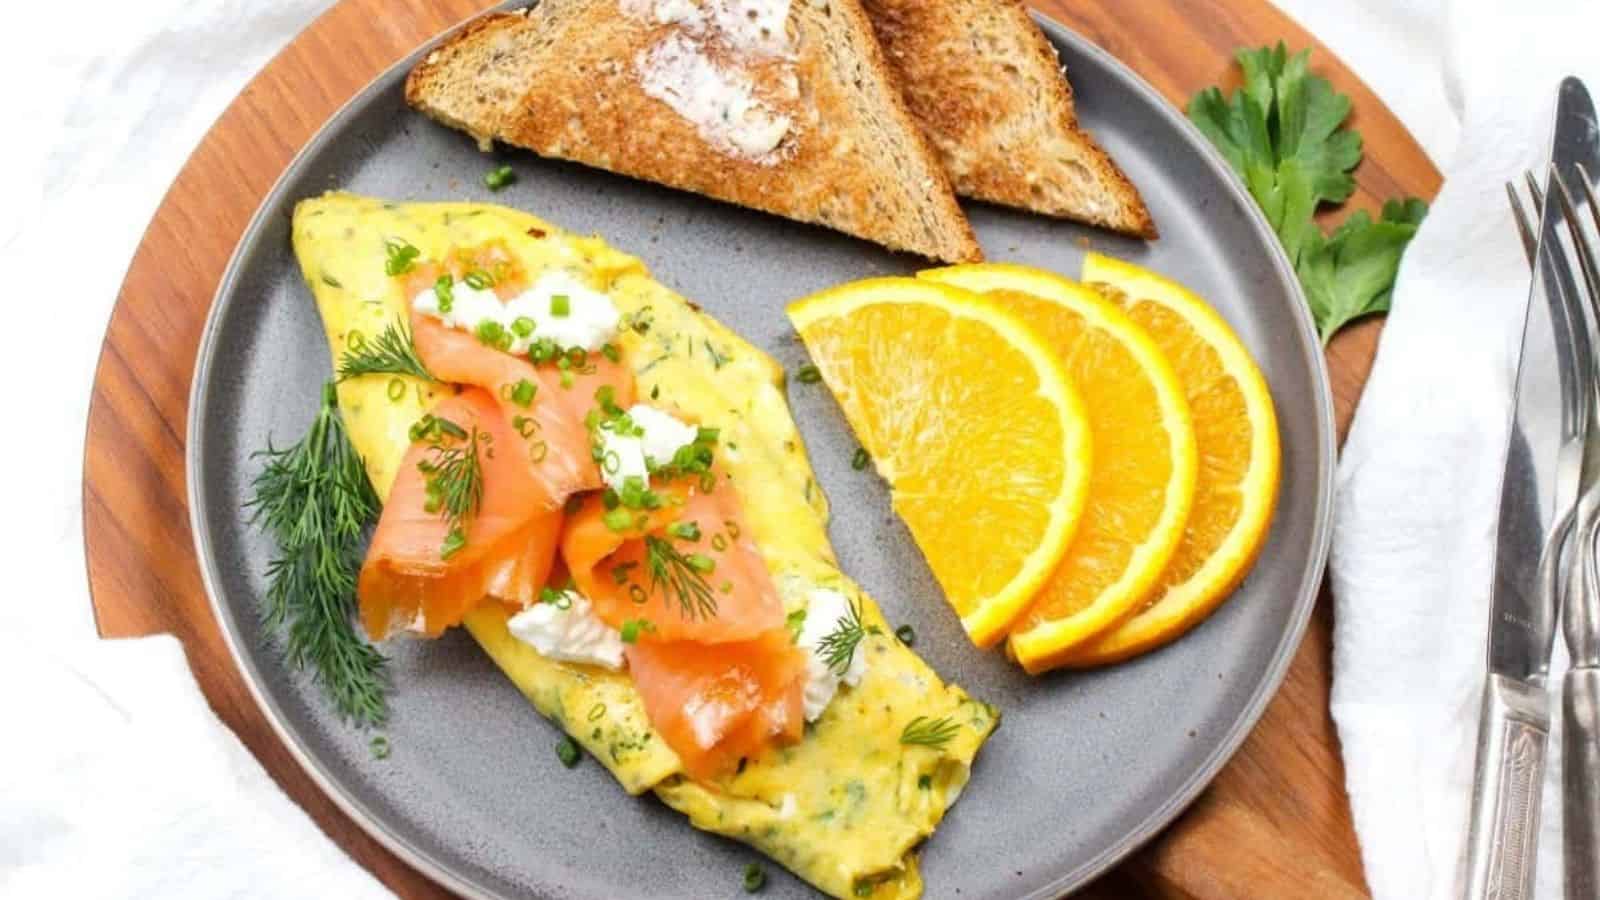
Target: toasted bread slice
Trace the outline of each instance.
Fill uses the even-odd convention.
[[[494,140],[838,230],[939,261],[981,259],[981,251],[935,153],[906,107],[858,0],[805,0],[764,6],[766,18],[727,0],[696,4],[672,0],[545,0],[522,12],[482,16],[449,38],[410,73],[405,90],[409,104],[445,124],[467,131],[487,148]]]
[[[1158,232],[1137,190],[1095,140],[1077,124],[1072,94],[1055,49],[1033,21],[1020,0],[863,0],[890,64],[896,70],[910,108],[932,140],[959,194],[1074,220],[1141,237],[1155,238]]]

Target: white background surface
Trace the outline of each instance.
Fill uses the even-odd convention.
[[[0,557],[12,563],[0,607],[0,770],[0,896],[285,896],[312,893],[354,896],[376,890],[265,778],[237,742],[206,712],[170,638],[110,645],[95,643],[82,555],[80,505],[82,441],[89,391],[104,325],[128,262],[149,217],[193,146],[247,79],[330,0],[91,0],[74,5],[70,35],[61,39],[61,12],[47,4],[19,4],[7,12],[8,31],[19,36],[0,57],[0,84],[8,85],[8,139],[0,144],[0,270],[8,273],[6,346],[0,366],[11,392],[7,418],[11,435],[0,450],[9,514],[0,528]],[[1444,0],[1279,0],[1377,89],[1442,167],[1456,158],[1462,89],[1445,76],[1453,20],[1486,12],[1491,5],[1458,0],[1447,16]],[[1438,834],[1419,854],[1415,835],[1450,819],[1411,809],[1386,809],[1358,790],[1357,813],[1375,886],[1384,897],[1442,896],[1450,838]],[[1394,359],[1438,346],[1421,342],[1445,307],[1423,299],[1404,331],[1391,321],[1379,374]],[[1503,428],[1503,409],[1479,409],[1461,427],[1480,437]],[[1407,372],[1388,375],[1383,406],[1392,416],[1418,415],[1401,407]],[[1487,380],[1503,379],[1504,348],[1491,338],[1480,341]],[[1377,427],[1358,428],[1351,444],[1373,459]],[[1360,565],[1344,572],[1352,596],[1371,597]],[[1398,781],[1390,808],[1417,797]],[[1352,779],[1368,777],[1371,764],[1353,760]],[[1479,335],[1494,335],[1504,324],[1490,316]],[[1430,243],[1446,262],[1446,235]],[[1459,650],[1476,659],[1482,639]],[[1364,484],[1347,469],[1346,486]],[[1414,733],[1391,736],[1402,746]]]

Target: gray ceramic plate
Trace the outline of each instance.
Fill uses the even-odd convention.
[[[577,232],[596,232],[645,260],[657,277],[775,356],[791,372],[806,359],[782,312],[786,301],[851,278],[914,271],[920,262],[836,234],[579,167],[507,153],[521,180],[491,197],[479,179],[491,163],[467,138],[408,111],[401,97],[407,61],[378,79],[332,119],[281,177],[243,238],[217,296],[198,357],[187,440],[192,523],[207,587],[240,667],[267,715],[304,767],[359,824],[421,870],[462,894],[610,898],[638,894],[697,898],[739,895],[740,869],[758,854],[730,841],[703,834],[652,798],[628,798],[592,759],[567,771],[552,752],[558,736],[464,634],[389,647],[395,683],[389,758],[373,760],[366,735],[340,725],[310,680],[287,670],[258,617],[269,545],[249,528],[241,511],[255,467],[248,456],[272,434],[282,442],[303,432],[330,361],[312,300],[291,256],[288,217],[295,201],[333,187],[399,199],[470,198],[523,207]],[[1165,236],[1149,246],[1038,217],[973,204],[968,210],[989,256],[1076,273],[1086,244],[1171,274],[1213,301],[1257,356],[1272,386],[1282,428],[1283,482],[1269,545],[1237,596],[1191,635],[1163,651],[1105,671],[1028,678],[1000,656],[970,647],[875,476],[850,468],[855,441],[825,388],[795,385],[789,394],[819,477],[835,508],[831,536],[845,569],[879,600],[891,622],[915,624],[919,651],[938,671],[1004,710],[1004,725],[978,758],[972,783],[922,855],[931,897],[1048,897],[1081,885],[1144,842],[1193,798],[1235,750],[1275,690],[1303,631],[1321,577],[1327,544],[1333,441],[1330,397],[1320,350],[1298,289],[1273,237],[1223,164],[1185,120],[1133,73],[1074,33],[1046,23],[1075,82],[1080,114],[1143,191]],[[809,889],[771,864],[767,897],[807,897]]]

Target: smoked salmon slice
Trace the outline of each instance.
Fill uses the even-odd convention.
[[[513,423],[536,481],[543,487],[546,508],[557,508],[570,494],[600,488],[603,483],[598,465],[593,461],[585,418],[601,386],[609,386],[621,403],[632,403],[634,392],[631,372],[597,353],[589,355],[584,365],[571,371],[570,384],[562,384],[562,372],[550,364],[536,366],[527,360],[482,344],[475,336],[449,326],[430,315],[412,311],[411,328],[418,355],[429,370],[440,380],[483,388],[496,398],[508,422]],[[518,400],[516,391],[523,382],[535,386],[526,404]]]
[[[690,641],[638,642],[625,650],[635,685],[652,725],[679,756],[688,775],[704,781],[733,768],[741,757],[754,757],[773,742],[799,739],[803,728],[803,693],[807,659],[790,641],[787,631],[781,627],[754,640],[710,645]]]
[[[607,509],[602,495],[588,495],[568,518],[561,541],[561,556],[580,591],[589,598],[599,618],[618,629],[630,620],[649,623],[641,628],[640,641],[696,641],[707,644],[748,641],[785,626],[783,605],[763,559],[746,528],[736,494],[725,478],[715,478],[709,494],[691,479],[656,486],[660,508],[643,514],[624,511],[623,519],[632,518],[624,530],[615,530],[615,511]]]
[[[459,621],[487,595],[530,603],[549,574],[561,530],[562,512],[545,506],[544,488],[535,482],[519,448],[522,438],[509,424],[495,400],[483,389],[471,388],[438,403],[431,415],[437,432],[413,443],[404,458],[381,515],[358,579],[357,594],[363,627],[375,641],[402,629],[435,637]],[[452,452],[461,460],[471,453],[481,470],[482,495],[475,512],[462,523],[462,540],[452,541],[452,525],[430,500],[428,466],[438,466]]]

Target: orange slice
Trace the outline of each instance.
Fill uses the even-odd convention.
[[[1083,512],[1090,467],[1090,444],[1083,406],[1056,353],[1017,318],[994,302],[958,288],[910,278],[878,278],[843,285],[795,302],[788,314],[858,438],[892,488],[894,508],[907,524],[972,641],[981,647],[997,643],[1059,562]]]
[[[1153,593],[1133,617],[1078,649],[1067,665],[1090,666],[1121,660],[1175,640],[1215,610],[1241,582],[1267,538],[1279,486],[1280,448],[1273,404],[1265,379],[1238,337],[1202,299],[1175,282],[1131,264],[1092,253],[1085,262],[1082,279],[1099,287],[1149,333],[1175,366],[1192,411],[1200,461],[1194,506],[1182,541]]]
[[[1195,438],[1188,404],[1173,368],[1148,334],[1116,306],[1084,286],[1045,271],[1017,265],[987,264],[933,269],[918,276],[986,294],[1009,307],[1044,337],[1061,359],[1083,395],[1094,447],[1094,464],[1083,522],[1066,555],[1021,618],[1013,625],[1008,649],[1030,674],[1058,667],[1079,647],[1131,615],[1154,588],[1180,542],[1194,496],[1197,465]]]

